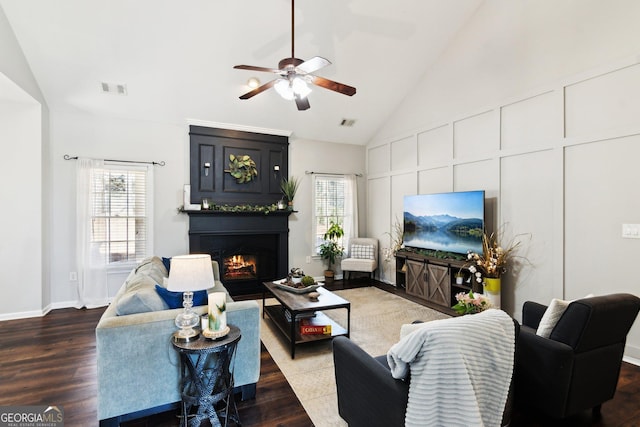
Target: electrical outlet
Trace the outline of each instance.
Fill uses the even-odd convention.
[[[77,272],[70,272],[69,275],[69,280],[71,281],[75,281],[79,280],[77,278]]]
[[[308,265],[311,261],[311,256],[306,256],[306,262]]]

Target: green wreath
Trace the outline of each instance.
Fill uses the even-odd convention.
[[[228,173],[235,178],[237,183],[241,184],[251,182],[258,174],[256,164],[250,157],[249,155],[237,155],[229,154],[229,169],[224,170],[224,172]]]

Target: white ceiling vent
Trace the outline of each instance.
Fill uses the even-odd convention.
[[[105,82],[101,82],[102,93],[106,93],[118,95],[127,95],[127,88],[126,84],[112,83]]]
[[[348,127],[352,127],[355,124],[356,120],[354,119],[342,119],[340,123],[340,126]]]

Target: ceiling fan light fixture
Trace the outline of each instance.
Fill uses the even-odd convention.
[[[295,96],[294,91],[288,79],[280,78],[282,79],[278,79],[274,86],[275,90],[280,96],[286,100],[293,100]]]
[[[259,79],[255,77],[250,77],[247,82],[247,86],[252,89],[254,89],[260,86],[260,81]]]
[[[300,77],[297,77],[293,79],[292,85],[293,93],[299,97],[305,99],[311,92],[311,90],[304,79]]]
[[[256,87],[239,97],[243,100],[249,99],[273,87],[284,100],[294,100],[299,111],[307,110],[311,107],[307,98],[311,91],[310,84],[352,97],[356,92],[356,88],[312,74],[332,63],[325,58],[317,56],[305,61],[295,56],[294,43],[295,16],[294,9],[295,0],[291,0],[291,56],[280,61],[277,69],[247,65],[237,65],[232,68],[236,69],[265,72],[276,74],[280,76],[260,86]]]

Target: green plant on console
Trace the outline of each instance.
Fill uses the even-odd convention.
[[[237,155],[229,154],[229,169],[225,169],[224,172],[229,173],[233,177],[234,177],[239,184],[247,183],[253,180],[258,174],[255,161],[248,155]]]
[[[342,256],[344,249],[339,243],[339,239],[343,238],[344,232],[340,225],[331,221],[330,226],[323,237],[324,241],[319,247],[319,252],[322,258],[328,261],[328,271],[332,271],[332,267],[338,257]]]

